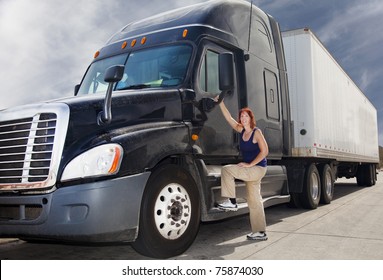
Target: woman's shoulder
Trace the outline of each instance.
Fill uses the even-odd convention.
[[[256,127],[254,127],[253,132],[253,134],[254,136],[259,135],[259,136],[263,135],[262,130],[260,128]]]

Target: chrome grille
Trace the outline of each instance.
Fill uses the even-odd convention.
[[[0,184],[22,184],[34,182],[42,182],[48,179],[52,156],[53,146],[56,128],[57,116],[55,113],[39,113],[30,118],[26,118],[2,122],[0,122]]]
[[[19,191],[41,191],[46,192],[55,186],[65,142],[69,121],[70,111],[69,106],[63,103],[44,103],[38,104],[26,105],[3,110],[0,111],[0,192]]]

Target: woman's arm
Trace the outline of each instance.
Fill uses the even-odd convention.
[[[236,131],[240,133],[242,130],[243,129],[241,124],[238,123],[231,115],[223,101],[223,99],[219,105],[224,116],[229,125]]]
[[[260,149],[260,153],[261,159],[266,158],[269,152],[268,145],[261,130],[259,129],[257,129],[254,134],[255,142],[253,138],[253,142],[255,143],[258,143]]]

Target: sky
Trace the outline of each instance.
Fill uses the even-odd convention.
[[[130,22],[172,9],[206,1],[198,0],[69,0],[64,1],[54,0],[0,0],[0,109],[39,101],[72,96],[74,87],[81,79],[95,52],[102,47],[113,34]],[[253,0],[254,4],[274,17],[279,23],[282,30],[310,27],[334,57],[374,105],[378,112],[379,145],[383,147],[383,33],[381,26],[383,15],[383,0]]]

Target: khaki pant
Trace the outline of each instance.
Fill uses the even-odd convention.
[[[260,187],[261,179],[265,176],[267,168],[259,166],[249,167],[240,167],[236,165],[227,165],[222,168],[221,181],[222,188],[221,190],[221,194],[223,197],[234,198],[236,197],[235,184],[235,179],[243,180],[246,184],[247,192],[247,201],[249,209],[250,215],[250,221],[252,232],[266,231],[266,224],[263,204],[261,195],[260,191]]]

